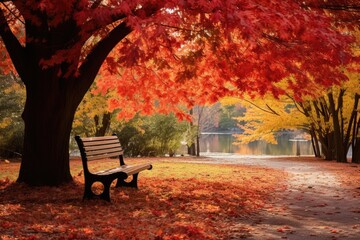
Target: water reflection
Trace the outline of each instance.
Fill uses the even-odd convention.
[[[234,136],[230,134],[211,133],[201,134],[200,142],[200,146],[201,152],[214,153],[234,153],[244,155],[296,155],[296,142],[289,141],[293,136],[290,134],[283,134],[277,137],[278,144],[273,144],[267,143],[263,141],[257,141],[246,144],[239,144],[241,145],[234,144],[235,140]],[[313,151],[312,146],[310,141],[303,141],[298,143],[300,147],[300,155],[313,155]]]

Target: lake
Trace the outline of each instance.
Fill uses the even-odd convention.
[[[296,144],[299,144],[300,150],[300,155],[313,155],[313,150],[312,146],[311,141],[305,141],[295,142],[291,140],[295,137],[291,134],[282,134],[277,137],[278,144],[271,144],[264,141],[257,141],[246,144],[235,144],[235,138],[232,134],[228,133],[202,133],[200,140],[200,151],[203,153],[232,153],[242,155],[296,155]]]

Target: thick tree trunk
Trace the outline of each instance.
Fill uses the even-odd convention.
[[[18,182],[24,182],[31,185],[40,185],[55,186],[72,180],[69,165],[69,139],[73,120],[77,105],[73,98],[66,93],[65,87],[61,86],[61,81],[53,81],[49,79],[40,84],[27,87],[27,98],[23,114],[23,118],[25,123],[24,152],[19,173]]]
[[[329,132],[319,138],[320,139],[322,154],[325,160],[334,160],[335,158],[335,152],[334,148],[335,148],[333,132]]]

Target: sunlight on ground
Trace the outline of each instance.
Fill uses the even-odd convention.
[[[31,188],[24,185],[14,183],[20,163],[1,164],[4,169],[0,186],[0,217],[1,221],[0,228],[4,239],[26,238],[31,239],[117,239],[127,239],[131,238],[144,239],[212,239],[227,238],[231,226],[248,215],[258,211],[270,200],[273,192],[283,189],[286,176],[285,172],[252,166],[235,166],[179,162],[174,160],[152,158],[153,170],[140,173],[139,178],[139,190],[133,189],[112,189],[111,194],[112,203],[95,200],[82,202],[83,184],[83,179],[80,160],[71,160],[71,167],[75,182],[67,185],[56,188],[41,187]],[[137,163],[143,161],[138,159],[127,159],[127,163],[133,161]],[[105,161],[105,165],[111,161]]]

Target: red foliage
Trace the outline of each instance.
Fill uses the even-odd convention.
[[[253,167],[219,166],[203,164],[199,165],[186,163],[166,163],[156,162],[153,170],[148,172],[139,178],[139,190],[133,189],[112,189],[112,203],[97,200],[81,201],[83,190],[83,179],[75,176],[76,182],[56,188],[46,187],[29,187],[25,185],[7,181],[0,185],[0,231],[4,240],[11,239],[226,239],[230,233],[229,228],[240,220],[261,209],[272,197],[272,193],[281,187],[286,175],[279,171]],[[15,172],[19,164],[8,164],[6,168],[14,168],[8,172]],[[71,163],[73,169],[79,167],[81,161],[76,161]],[[196,178],[188,177],[194,172],[198,173]]]
[[[208,102],[214,102],[225,95],[240,95],[245,92],[261,95],[271,91],[275,96],[284,93],[287,88],[293,89],[297,100],[305,94],[314,94],[314,89],[339,83],[347,78],[338,70],[336,66],[344,65],[353,60],[348,51],[348,44],[352,42],[352,38],[333,30],[330,18],[320,11],[310,11],[294,2],[287,1],[280,4],[276,1],[245,1],[185,2],[178,7],[179,2],[173,1],[165,5],[174,11],[161,11],[144,21],[139,28],[139,22],[131,22],[137,25],[129,38],[112,51],[112,60],[103,65],[102,75],[97,84],[100,92],[104,93],[111,89],[116,89],[118,96],[110,101],[110,109],[121,108],[120,117],[130,118],[138,110],[148,114],[157,111],[166,113],[172,111],[178,104],[187,107]],[[289,78],[287,86],[280,88],[276,83],[285,78]],[[114,68],[118,68],[118,75],[113,76]]]
[[[71,41],[53,42],[39,30],[40,35],[26,36],[25,46],[36,44],[39,49],[55,45],[54,50],[45,54],[39,62],[44,69],[65,63],[70,65],[67,70],[58,70],[58,77],[70,78],[82,73],[78,71],[99,43],[109,37],[111,32],[124,21],[131,29],[130,34],[118,44],[104,64],[98,83],[99,91],[103,93],[115,88],[118,96],[110,101],[110,109],[121,108],[121,117],[130,118],[136,111],[143,111],[146,115],[156,111],[165,113],[171,111],[182,114],[179,105],[187,107],[208,102],[213,102],[225,95],[240,95],[245,92],[252,94],[263,94],[270,91],[276,96],[284,93],[284,88],[279,88],[277,82],[288,77],[288,87],[294,90],[298,99],[304,94],[312,94],[315,87],[328,86],[347,79],[336,67],[344,65],[352,60],[348,46],[352,39],[333,28],[333,19],[317,8],[308,8],[308,6],[319,6],[318,1],[270,1],[266,0],[190,1],[155,1],[151,0],[113,1],[100,2],[83,0],[79,1],[14,1],[14,5],[5,2],[1,8],[9,23],[16,23],[16,18],[29,23],[40,29],[47,25],[50,35],[60,31],[75,31]],[[339,3],[349,4],[352,2],[338,0]],[[338,14],[337,19],[342,19],[344,15]],[[13,60],[19,56],[12,55]],[[47,19],[42,19],[45,14]]]

